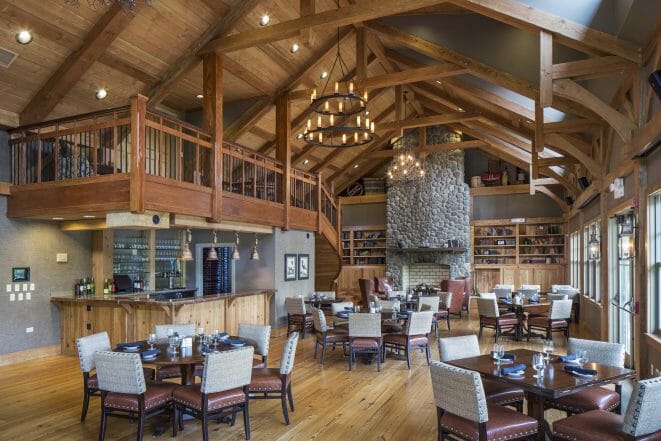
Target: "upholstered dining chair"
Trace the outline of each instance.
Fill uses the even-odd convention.
[[[548,293],[547,296],[547,300],[548,302],[552,302],[556,300],[568,300],[568,296],[566,294],[554,293]]]
[[[387,348],[400,349],[404,349],[408,368],[410,371],[411,367],[410,354],[412,349],[424,349],[426,354],[427,364],[429,364],[431,359],[429,341],[429,334],[431,331],[434,312],[430,310],[419,312],[413,312],[409,314],[404,333],[397,333],[387,334],[383,336],[382,358],[385,362]]]
[[[110,351],[112,346],[106,331],[98,333],[76,339],[76,343],[83,379],[84,395],[81,416],[81,423],[85,420],[89,404],[89,400],[91,396],[100,396],[97,376],[94,372],[96,367],[94,356],[97,351]],[[150,380],[154,380],[154,369],[148,368],[143,368],[144,377]]]
[[[479,293],[478,296],[481,299],[496,299],[496,294],[493,292],[486,292],[484,293]]]
[[[438,322],[442,320],[446,322],[449,332],[451,329],[449,308],[451,304],[452,300],[452,293],[448,292],[440,292],[438,298],[439,296],[439,309],[435,316],[437,322],[436,331],[436,337],[438,338],[439,329]]]
[[[312,312],[314,321],[314,327],[316,338],[314,354],[316,360],[317,352],[320,345],[322,349],[320,364],[323,366],[325,359],[326,347],[330,344],[334,350],[337,344],[342,344],[343,354],[345,351],[346,345],[349,341],[349,337],[347,329],[336,329],[327,325],[326,318],[322,310],[317,308],[312,308]]]
[[[497,298],[505,297],[506,298],[510,298],[512,294],[512,290],[508,288],[497,288],[497,287],[492,290]]]
[[[254,350],[252,346],[206,355],[201,383],[176,387],[173,393],[174,407],[172,421],[173,438],[177,435],[177,428],[184,430],[183,415],[188,414],[202,421],[202,433],[204,441],[208,441],[208,421],[221,416],[231,410],[233,425],[237,410],[242,410],[244,421],[244,428],[246,441],[250,439],[248,388],[254,371],[252,367]]]
[[[444,362],[462,358],[474,357],[480,355],[479,343],[476,335],[468,335],[464,336],[441,338],[438,341],[440,360]],[[487,400],[490,403],[506,406],[512,406],[516,408],[518,412],[523,412],[524,394],[524,390],[499,381],[487,379],[482,380]]]
[[[304,338],[306,329],[312,329],[313,325],[313,318],[311,313],[307,312],[305,303],[303,297],[287,297],[285,300],[285,306],[287,313],[287,335],[289,336],[293,330],[300,331],[302,340]]]
[[[322,296],[327,300],[335,300],[336,298],[336,292],[334,291],[317,291],[313,292],[313,294],[321,298]]]
[[[573,318],[575,323],[578,323],[580,318],[580,297],[578,294],[578,290],[572,287],[561,287],[556,289],[555,293],[567,295],[567,298],[573,301],[572,306],[572,311],[574,316]]]
[[[240,323],[238,329],[238,337],[243,338],[251,339],[255,341],[256,345],[254,349],[254,354],[261,357],[261,359],[253,359],[253,368],[263,368],[267,366],[267,359],[270,342],[271,326],[269,325],[250,324],[246,323]]]
[[[374,291],[379,294],[380,297],[386,298],[387,290],[389,286],[392,290],[393,282],[392,277],[384,276],[379,277],[374,277]]]
[[[349,319],[337,318],[336,314],[347,309],[344,308],[353,308],[354,305],[353,302],[347,302],[337,302],[331,304],[331,311],[333,324],[336,328],[338,324],[347,324]]]
[[[508,408],[488,403],[479,373],[472,371],[452,366],[442,362],[433,361],[430,368],[433,392],[437,409],[438,439],[444,441],[446,433],[456,435],[462,439],[483,441],[492,440],[505,440],[530,439],[538,433],[538,420]]]
[[[563,332],[566,337],[569,338],[569,319],[571,315],[572,307],[572,300],[555,300],[551,302],[550,311],[548,316],[530,316],[527,321],[529,330],[527,337],[527,341],[529,341],[532,330],[543,330],[546,334],[546,339],[552,339],[552,332]]]
[[[440,305],[440,296],[419,296],[417,302],[417,306],[416,310],[419,312],[422,311],[433,311],[432,324],[432,329],[435,333],[437,338],[439,333],[438,328],[438,316]]]
[[[661,376],[636,382],[624,416],[615,413],[602,410],[595,410],[571,416],[553,423],[553,439],[559,441],[585,440],[588,433],[591,440],[610,441],[626,440],[630,441],[644,441],[661,440],[661,419],[658,412],[661,408]]]
[[[168,338],[168,334],[171,329],[173,333],[177,333],[181,337],[193,337],[196,333],[196,323],[186,323],[184,324],[160,324],[155,326],[156,339],[160,340],[164,340]],[[156,379],[161,380],[175,378],[181,378],[182,374],[181,367],[177,365],[166,365],[162,366],[158,366],[156,373]],[[201,365],[197,365],[195,375],[201,375]]]
[[[287,408],[287,398],[289,401],[289,405],[292,412],[294,411],[294,406],[292,390],[292,381],[291,374],[293,370],[295,357],[299,334],[294,331],[288,338],[283,348],[281,356],[279,368],[271,368],[255,369],[249,387],[249,399],[280,399],[286,425],[290,424],[289,414]]]
[[[460,319],[462,316],[462,311],[465,294],[465,284],[464,280],[449,280],[447,285],[448,287],[446,291],[452,293],[452,297],[451,302],[449,309],[449,313],[453,315],[458,315]]]
[[[368,309],[371,300],[370,297],[374,292],[374,281],[371,279],[365,279],[361,278],[358,280],[361,297],[361,307]]]
[[[101,419],[99,437],[99,441],[104,441],[108,416],[126,418],[138,421],[137,434],[137,441],[142,440],[145,420],[166,410],[172,403],[173,390],[178,386],[172,383],[146,383],[139,354],[107,351],[99,351],[94,354],[98,383],[98,387],[101,392]]]
[[[539,293],[541,289],[541,285],[537,284],[521,284],[520,289],[521,290],[533,290],[538,292],[536,293]]]
[[[381,314],[359,313],[349,314],[349,369],[351,372],[356,353],[366,353],[376,355],[377,367],[377,371],[380,372],[382,338],[381,329]]]
[[[478,298],[477,300],[479,319],[480,317],[479,334],[480,338],[482,335],[483,328],[490,328],[495,330],[495,334],[494,338],[496,343],[504,330],[509,330],[514,331],[518,325],[518,319],[514,313],[509,313],[501,314],[499,310],[497,302],[495,298]]]
[[[397,299],[393,300],[386,300],[378,299],[377,301],[377,305],[381,307],[383,312],[392,312],[395,307],[399,309],[401,305],[401,301]]]
[[[547,407],[566,411],[568,415],[586,412],[593,410],[620,411],[622,383],[616,383],[615,390],[597,386],[581,390],[575,393],[554,399],[547,399],[545,403]],[[625,361],[625,348],[623,344],[573,338],[568,338],[568,354],[577,354],[580,350],[585,350],[589,361],[601,364],[620,367],[624,367]]]
[[[510,291],[510,292],[514,291],[514,285],[510,284],[496,284],[494,288],[495,289],[506,289]]]

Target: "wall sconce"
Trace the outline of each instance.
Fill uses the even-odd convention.
[[[218,257],[216,249],[217,241],[217,235],[215,230],[213,230],[213,239],[212,246],[207,256],[207,260],[212,261],[217,261]]]
[[[596,230],[595,226],[593,225],[590,232],[590,238],[588,242],[588,254],[589,260],[598,260],[600,257],[600,242],[595,230]]]
[[[618,259],[631,259],[635,257],[635,216],[633,211],[626,214],[617,216],[618,234]]]
[[[191,251],[190,248],[190,242],[192,242],[192,236],[191,232],[189,228],[187,228],[185,234],[185,240],[182,255],[182,260],[193,260],[193,256]]]
[[[260,258],[257,248],[258,244],[258,240],[257,235],[255,232],[254,237],[255,241],[252,250],[250,258],[250,260],[259,260]]]
[[[239,236],[238,232],[235,232],[235,244],[232,255],[232,260],[238,260],[240,259],[239,248]]]

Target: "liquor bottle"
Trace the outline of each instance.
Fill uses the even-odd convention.
[[[86,283],[85,278],[83,278],[80,280],[79,287],[79,296],[81,297],[85,295]]]
[[[108,295],[110,293],[109,280],[106,278],[104,278],[103,287],[103,293],[104,295]]]
[[[75,297],[79,297],[79,288],[80,284],[78,280],[76,280],[74,287],[74,295]]]

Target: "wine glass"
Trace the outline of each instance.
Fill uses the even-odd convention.
[[[492,356],[495,360],[496,365],[500,365],[500,359],[503,357],[504,353],[504,349],[503,345],[498,344],[494,344],[492,348]]]
[[[149,333],[148,336],[147,341],[150,346],[150,350],[152,350],[154,349],[154,345],[157,339],[155,333]]]
[[[545,359],[544,355],[540,353],[541,354],[533,354],[532,363],[536,373],[537,374],[532,377],[539,379],[543,379],[543,375],[542,372],[545,366]]]
[[[181,340],[179,336],[175,334],[174,334],[168,337],[168,344],[172,353],[175,354],[177,353],[177,349],[179,345]]]
[[[545,361],[548,363],[554,351],[554,343],[552,339],[544,340],[544,344],[543,351],[545,355]]]
[[[582,365],[586,364],[588,361],[588,357],[587,350],[579,350],[577,354],[579,362]]]

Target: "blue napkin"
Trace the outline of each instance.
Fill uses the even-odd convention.
[[[160,349],[155,349],[151,350],[147,350],[145,351],[141,354],[143,358],[147,358],[155,356],[157,356],[161,353]]]
[[[529,298],[528,301],[528,303],[533,304],[535,304],[539,303],[539,299],[537,298]]]
[[[516,359],[516,355],[514,354],[505,353],[501,358],[501,360],[509,360],[513,361]]]
[[[598,372],[596,370],[584,368],[577,366],[566,366],[565,365],[564,370],[571,373],[575,373],[581,375],[589,375],[593,376],[597,375]]]
[[[119,349],[123,349],[127,347],[142,347],[144,344],[141,342],[131,342],[127,343],[121,343],[117,344],[117,348]]]
[[[349,312],[353,312],[353,307],[344,307],[344,310]]]
[[[518,364],[508,367],[502,368],[500,372],[504,375],[512,374],[511,373],[520,371],[525,370],[526,366],[525,364],[521,363],[522,364]]]
[[[503,303],[508,304],[512,304],[512,300],[510,298],[504,297],[499,297],[499,300]]]
[[[232,345],[245,345],[247,342],[245,340],[239,339],[226,339],[223,341],[227,344]]]
[[[222,332],[217,334],[216,333],[216,338],[222,339],[230,335],[226,332]]]
[[[349,311],[341,311],[337,313],[337,316],[340,318],[348,318]]]
[[[575,361],[578,359],[578,355],[576,354],[568,354],[565,356],[560,356],[559,359],[560,362],[566,362]]]
[[[206,347],[203,347],[201,351],[201,352],[203,355],[207,355],[215,352],[214,350]]]

